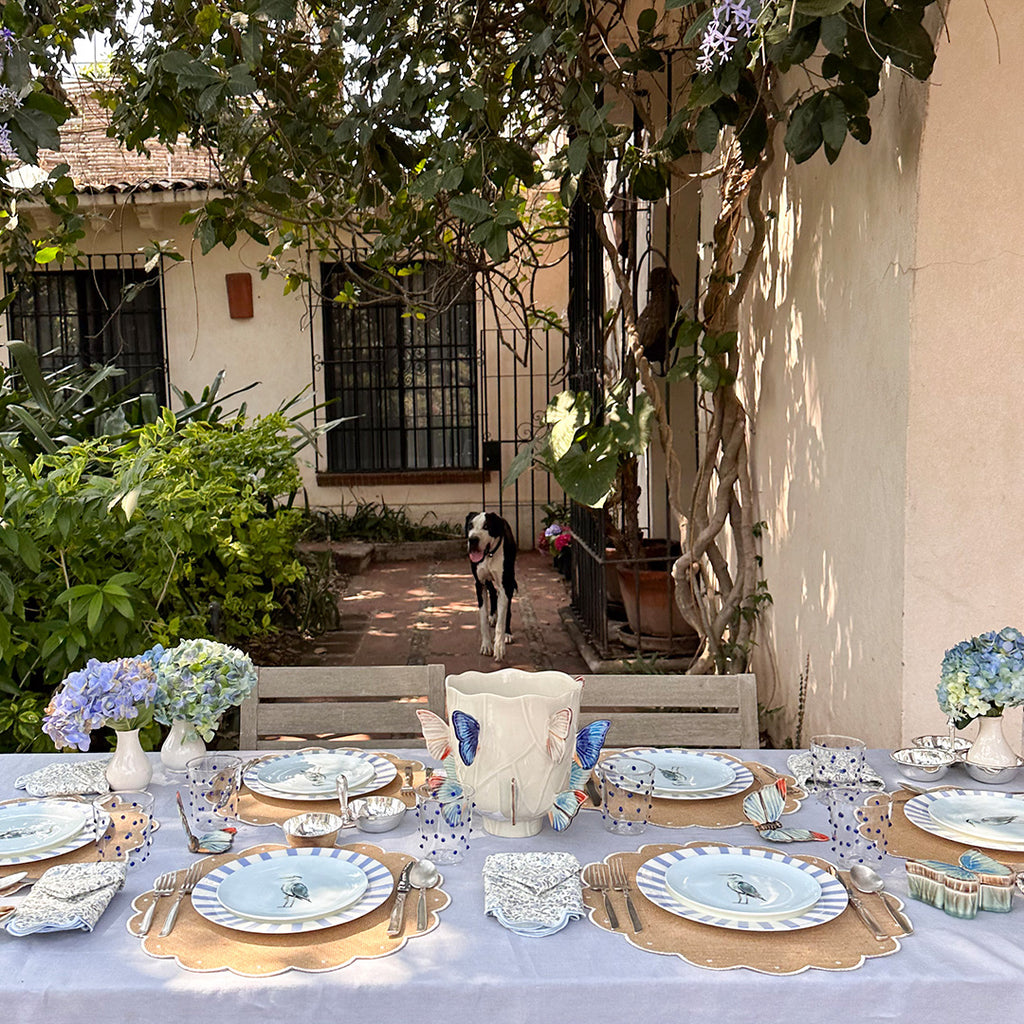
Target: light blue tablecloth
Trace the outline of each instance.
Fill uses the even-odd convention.
[[[162,823],[150,861],[130,873],[125,889],[113,901],[94,932],[11,937],[0,932],[0,1007],[10,1023],[81,1024],[85,1021],[244,1024],[279,1021],[442,1024],[455,1021],[518,1024],[578,1020],[591,1024],[673,1024],[834,1019],[844,1022],[897,1021],[909,1024],[969,1024],[1022,1018],[1024,1003],[1024,900],[1011,915],[985,914],[963,922],[914,901],[907,907],[918,929],[898,953],[847,972],[812,971],[780,978],[742,969],[722,972],[699,969],[677,958],[645,952],[582,919],[549,938],[518,937],[484,915],[481,870],[487,854],[511,850],[568,850],[584,863],[645,843],[684,843],[701,838],[752,845],[758,842],[752,827],[718,830],[652,828],[631,843],[604,832],[599,812],[585,811],[561,835],[548,829],[530,840],[497,839],[479,831],[465,863],[447,869],[445,887],[453,899],[437,930],[412,942],[395,955],[354,964],[326,974],[289,973],[257,981],[222,972],[192,973],[146,955],[125,927],[132,898],[151,887],[156,874],[190,863],[173,799],[178,784],[157,768],[152,787]],[[351,833],[354,840],[375,842],[386,850],[418,853],[414,816],[409,813],[396,831],[378,836]],[[14,798],[13,779],[46,763],[48,755],[0,756],[0,797]],[[242,827],[234,848],[284,840],[279,829]],[[824,811],[812,797],[785,823],[823,829]],[[784,769],[786,751],[735,752]],[[896,781],[886,752],[872,751],[868,760],[889,782]],[[887,866],[897,894],[907,895],[900,861]],[[780,846],[786,853],[822,853],[823,843]],[[975,786],[955,768],[945,782]],[[403,751],[403,756],[425,758],[423,751]]]

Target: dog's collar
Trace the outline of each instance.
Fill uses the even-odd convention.
[[[494,554],[499,550],[502,545],[504,538],[503,536],[500,536],[498,545],[492,550],[487,550],[489,551],[485,557],[489,557]]]

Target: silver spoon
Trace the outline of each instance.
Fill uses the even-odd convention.
[[[893,919],[905,934],[912,934],[914,930],[910,921],[902,911],[898,910],[891,900],[891,895],[884,890],[884,880],[875,870],[864,864],[853,864],[849,871],[850,880],[856,889],[863,893],[878,893],[884,905]]]
[[[422,931],[426,929],[427,923],[426,890],[437,885],[440,880],[440,875],[434,863],[426,859],[415,862],[409,873],[409,883],[420,891],[417,904],[417,930]]]

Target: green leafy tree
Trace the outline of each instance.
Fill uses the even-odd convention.
[[[675,569],[682,612],[706,640],[705,654],[694,670],[742,668],[748,655],[762,595],[747,448],[747,414],[736,391],[740,311],[765,244],[762,186],[779,140],[795,162],[838,159],[844,146],[871,140],[871,103],[888,68],[923,81],[930,75],[935,55],[925,19],[935,0],[673,0],[639,10],[621,0],[591,4],[581,0],[401,2],[234,0],[198,5],[177,0],[148,0],[139,32],[120,3],[61,7],[6,2],[0,20],[12,31],[10,75],[25,97],[8,112],[13,150],[30,161],[36,145],[51,144],[67,109],[53,72],[72,40],[106,15],[115,48],[104,93],[118,139],[139,150],[152,138],[212,149],[224,188],[193,214],[194,231],[204,251],[248,236],[266,245],[265,273],[282,272],[289,290],[307,281],[306,263],[294,256],[309,247],[331,261],[358,245],[369,251],[329,299],[365,302],[411,282],[401,272],[410,260],[433,256],[457,274],[480,274],[485,287],[519,302],[525,321],[547,315],[533,306],[530,276],[565,230],[565,210],[575,201],[591,209],[618,291],[617,308],[638,381],[652,407],[668,463],[668,495],[684,551]],[[656,202],[693,173],[689,154],[709,154],[703,177],[717,176],[720,200],[699,310],[675,324],[674,342],[684,353],[672,373],[695,378],[712,423],[692,489],[683,481],[660,388],[639,336],[630,269],[603,218],[621,196]],[[9,261],[75,258],[82,228],[66,178],[59,171],[28,189],[58,214],[57,228],[39,237],[24,223],[0,237]],[[583,426],[565,452],[590,451],[601,432]],[[452,288],[408,297],[422,307],[444,303]],[[736,241],[749,228],[742,259]]]

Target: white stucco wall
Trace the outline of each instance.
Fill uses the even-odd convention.
[[[941,721],[933,696],[944,649],[974,634],[1024,622],[1024,447],[1021,442],[1021,408],[1024,391],[1024,284],[1023,120],[1015,110],[1024,85],[1024,7],[1015,0],[988,0],[987,5],[956,0],[948,11],[948,39],[941,38],[921,150],[916,255],[909,272],[914,283],[910,367],[906,560],[904,730],[907,737],[931,730]]]
[[[764,573],[775,604],[764,620],[768,631],[755,657],[764,705],[784,708],[768,721],[777,741],[795,737],[798,678],[810,656],[810,674],[802,736],[804,745],[815,732],[838,732],[861,736],[874,746],[897,746],[900,734],[904,584],[904,523],[912,278],[905,272],[914,259],[918,141],[927,88],[895,73],[872,103],[873,140],[866,148],[849,139],[837,163],[829,167],[821,151],[804,165],[793,165],[778,139],[777,158],[765,190],[771,212],[767,257],[750,310],[752,322],[743,385],[754,424],[752,459],[761,517],[769,526],[764,542]]]

